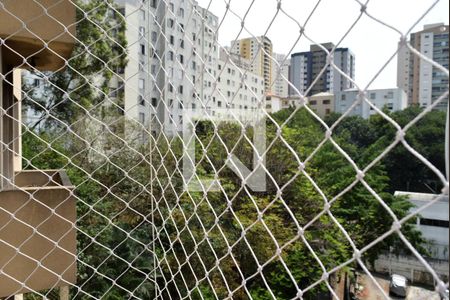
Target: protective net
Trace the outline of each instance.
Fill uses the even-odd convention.
[[[0,193],[0,298],[21,295],[26,299],[340,299],[379,297],[389,299],[389,293],[396,292],[385,277],[393,272],[408,277],[409,283],[429,286],[427,290],[412,286],[408,289],[411,299],[448,299],[448,168],[448,142],[445,131],[448,109],[448,25],[436,25],[412,35],[425,18],[439,7],[439,1],[430,2],[404,31],[397,28],[370,11],[372,2],[348,1],[353,10],[345,18],[346,30],[326,44],[319,43],[318,24],[310,25],[311,18],[325,14],[339,14],[328,1],[310,1],[301,9],[308,12],[300,17],[296,11],[284,8],[289,0],[254,1],[133,0],[1,0],[0,5],[1,188]],[[355,58],[348,48],[348,37],[357,30],[362,19],[369,20],[380,30],[396,36],[395,46],[364,87],[355,80]],[[379,92],[370,87],[398,59],[402,88]],[[272,35],[283,35],[279,23],[296,31],[285,38],[292,41],[281,56],[273,52]],[[256,31],[247,27],[248,19],[258,17],[254,7],[263,3],[272,16]],[[219,43],[219,32],[233,35],[229,45]],[[310,51],[297,53],[300,44],[311,45]],[[407,6],[397,16],[408,15]],[[323,23],[332,25],[338,18]]]

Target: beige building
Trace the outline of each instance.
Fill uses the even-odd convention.
[[[260,37],[252,38],[247,38],[239,40],[232,42],[231,52],[237,54],[250,62],[250,71],[264,78],[264,84],[266,93],[270,93],[273,80],[272,75],[273,77],[273,63],[272,59],[273,55],[272,43],[265,35]]]
[[[300,99],[297,97],[280,97],[276,95],[270,94],[266,96],[266,111],[269,113],[274,113],[284,109],[287,109],[292,107],[296,107],[300,103]]]
[[[402,89],[408,94],[408,105],[417,105],[423,107],[428,107],[443,94],[448,90],[448,76],[443,72],[422,59],[417,55],[413,53],[405,46],[399,45],[399,50],[397,58],[397,86]],[[422,31],[411,33],[409,42],[413,48],[428,58],[448,69],[449,65],[449,26],[442,23],[425,25]],[[448,101],[443,101],[435,107],[446,111]]]
[[[312,110],[320,117],[323,118],[327,116],[333,112],[334,110],[334,105],[335,101],[334,98],[334,94],[326,92],[322,92],[314,95],[313,95],[307,99],[309,99],[309,105]]]

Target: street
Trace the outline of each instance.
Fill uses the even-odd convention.
[[[385,299],[382,292],[378,288],[370,278],[370,277],[365,274],[358,274],[358,286],[359,286],[357,295],[358,299],[365,300],[381,300]],[[397,299],[418,300],[439,300],[440,298],[437,292],[431,291],[421,287],[409,286],[407,290],[407,298],[398,298],[390,296],[390,299],[397,300]],[[389,294],[389,280],[382,278],[373,276],[388,296]]]

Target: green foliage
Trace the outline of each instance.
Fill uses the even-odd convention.
[[[44,88],[36,89],[26,84],[23,88],[27,96],[23,102],[25,106],[31,107],[35,113],[40,114],[39,120],[31,126],[52,128],[73,125],[85,116],[88,111],[98,117],[102,116],[98,105],[110,101],[108,97],[111,90],[110,85],[110,80],[117,71],[124,68],[127,62],[126,57],[125,20],[113,10],[118,10],[113,1],[95,0],[86,1],[78,0],[74,2],[77,6],[76,42],[70,59],[67,60],[67,65],[64,69],[57,72],[44,72],[32,71],[35,76],[45,78]],[[111,18],[111,14],[116,14],[116,18]],[[116,104],[120,105],[120,96]]]
[[[236,124],[222,124],[216,128],[207,122],[196,128],[199,139],[196,149],[197,173],[207,177],[216,169],[223,188],[222,192],[185,192],[180,171],[183,149],[180,139],[167,140],[161,136],[151,145],[159,150],[148,152],[148,145],[141,145],[106,134],[109,150],[103,155],[86,149],[86,144],[75,135],[65,135],[62,139],[50,131],[38,134],[27,132],[23,135],[24,153],[29,168],[65,168],[76,189],[80,232],[78,236],[79,272],[78,284],[84,292],[105,299],[122,299],[128,297],[128,290],[148,300],[153,297],[156,279],[159,286],[165,286],[164,297],[178,299],[190,294],[193,299],[225,298],[232,289],[234,299],[271,299],[270,288],[277,299],[290,299],[296,296],[298,288],[304,289],[320,279],[323,272],[317,258],[328,271],[352,258],[353,248],[332,217],[338,221],[359,249],[372,242],[391,228],[393,220],[374,193],[382,199],[399,219],[406,216],[411,206],[406,199],[393,196],[388,161],[380,161],[365,174],[364,181],[374,192],[359,182],[344,194],[337,195],[355,180],[356,171],[331,142],[324,143],[305,165],[307,176],[298,169],[297,159],[306,160],[324,138],[324,127],[301,109],[282,127],[280,139],[275,125],[267,122],[267,168],[270,175],[267,192],[254,192],[243,186],[238,176],[224,166],[227,155],[230,151],[247,163],[252,161],[253,151],[251,144],[235,132],[242,132]],[[378,137],[380,132],[393,135],[381,120],[367,120],[347,118],[333,136],[334,141],[351,156],[360,168],[367,166],[385,147],[389,136]],[[394,233],[373,246],[362,258],[372,264],[378,255],[392,246],[397,254],[408,250]],[[422,239],[411,221],[402,226],[402,231],[417,249],[421,250]],[[304,299],[314,299],[327,293],[327,286],[322,282],[303,295]],[[417,128],[417,143],[432,142],[425,136],[435,131]],[[281,112],[273,116],[279,125],[285,121],[289,113]],[[331,201],[331,214],[322,214],[326,201]],[[252,141],[252,131],[249,127],[244,133]],[[83,292],[77,292],[76,298],[85,299]],[[208,160],[200,146],[200,142],[208,152]],[[154,270],[153,259],[158,260],[159,268]],[[429,116],[438,124],[441,120],[435,116]],[[154,245],[156,257],[147,245]],[[261,274],[258,270],[259,265],[265,265]],[[425,148],[434,149],[435,145],[428,144]]]

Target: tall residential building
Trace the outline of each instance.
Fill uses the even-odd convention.
[[[366,96],[369,101],[379,109],[383,109],[386,108],[392,112],[402,110],[407,107],[407,94],[400,88],[391,88],[389,89],[375,89],[366,91]],[[339,113],[344,113],[352,106],[354,102],[358,100],[359,91],[356,89],[347,89],[349,90],[342,91],[335,94],[335,111]],[[377,113],[366,101],[362,101],[355,106],[348,114],[350,116],[359,116],[366,119]]]
[[[301,94],[305,95],[307,91],[308,96],[324,92],[335,93],[354,87],[353,83],[329,65],[309,91],[308,88],[311,86],[327,63],[327,53],[318,45],[310,45],[310,51],[297,53],[292,54],[291,58],[290,75],[290,81]],[[355,55],[347,48],[338,48],[334,50],[333,59],[334,64],[344,73],[354,80],[355,76]],[[331,43],[320,44],[330,52],[336,46]],[[289,92],[292,96],[298,93],[290,87]]]
[[[448,77],[441,71],[411,52],[407,47],[400,45],[398,56],[397,86],[403,89],[408,95],[408,103],[411,105],[418,105],[422,107],[426,107],[430,105],[444,93],[448,90]],[[449,26],[439,22],[439,24],[433,24],[425,25],[423,30],[410,35],[410,42],[411,46],[423,55],[436,62],[448,69],[449,67]],[[448,101],[446,100],[437,105],[436,109],[446,109]]]
[[[153,132],[162,131],[169,135],[173,135],[182,130],[184,109],[202,109],[212,112],[217,109],[229,107],[237,109],[250,110],[265,106],[264,91],[266,78],[251,72],[251,62],[245,58],[235,59],[233,55],[223,55],[220,59],[217,28],[219,18],[193,1],[185,1],[177,0],[169,1],[153,0],[149,1],[135,0],[115,0],[118,9],[112,13],[111,17],[126,21],[125,37],[127,42],[127,66],[122,70],[115,70],[116,74],[111,80],[109,84],[112,89],[105,104],[123,95],[123,112],[126,117],[134,119]],[[44,90],[42,82],[30,75],[26,75],[25,81],[36,88]],[[39,118],[32,109],[25,113],[29,123]]]
[[[174,134],[182,129],[182,121],[183,109],[194,106],[212,109],[213,102],[208,100],[208,94],[212,94],[212,83],[216,74],[218,59],[218,47],[216,30],[218,25],[218,18],[207,10],[199,7],[195,1],[177,1],[169,2],[163,1],[115,0],[122,7],[127,24],[126,37],[128,44],[128,63],[125,69],[125,113],[150,127],[152,131],[163,131],[169,134]]]
[[[264,82],[265,88],[266,93],[270,93],[272,90],[273,63],[272,59],[273,55],[272,42],[266,36],[260,36],[262,37],[248,38],[237,40],[232,42],[231,52],[237,54],[250,62],[250,71],[264,78]]]
[[[238,109],[246,111],[254,111],[258,108],[264,107],[265,102],[264,79],[260,76],[251,72],[247,69],[241,67],[234,63],[231,63],[232,59],[224,50],[221,50],[217,70],[217,90],[211,95],[213,103],[219,110],[227,107],[233,109]]]
[[[285,98],[289,96],[289,77],[290,59],[285,55],[281,54],[273,53],[273,56],[276,62],[273,63],[272,73],[272,78],[274,81],[272,87],[272,94],[273,94],[282,98]]]

